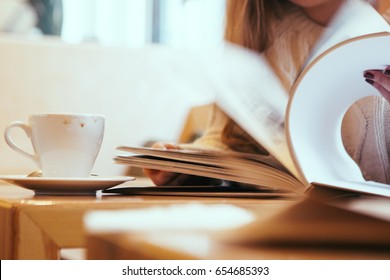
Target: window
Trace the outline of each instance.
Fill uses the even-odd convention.
[[[139,47],[149,43],[158,43],[176,47],[193,48],[201,48],[215,45],[221,43],[223,38],[224,22],[225,0],[82,0],[62,0],[62,26],[61,37],[65,42],[74,43],[92,41],[107,45]]]

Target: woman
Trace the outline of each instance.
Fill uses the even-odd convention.
[[[225,35],[226,40],[232,42],[263,54],[288,92],[292,86],[309,54],[324,30],[344,1],[339,0],[229,0],[227,7],[227,23]],[[265,153],[265,150],[254,141],[237,125],[215,106],[209,126],[203,136],[190,145],[194,147],[257,153]],[[390,148],[390,137],[389,142],[382,150],[372,152],[368,147],[361,148],[362,141],[356,141],[354,135],[358,132],[360,139],[364,140],[367,133],[355,120],[360,120],[362,124],[367,125],[361,118],[365,116],[357,108],[351,112],[344,122],[343,129],[343,139],[347,150],[354,159],[361,167],[366,179],[390,183],[390,163],[389,156],[385,159],[380,173],[372,169],[372,161],[379,153],[388,154],[387,146]],[[146,169],[145,173],[157,185],[172,185],[193,184],[196,177],[187,175]],[[377,116],[370,112],[370,122],[383,124],[379,128],[388,127],[388,135],[390,136],[390,125],[384,124],[383,115]],[[178,145],[158,143],[153,146],[162,149],[181,148]],[[375,71],[369,71],[365,75],[374,72],[374,79],[367,78],[375,86],[379,86],[379,73]],[[374,137],[364,145],[375,145],[379,136],[374,132]],[[379,106],[386,112],[388,111],[390,121],[390,109],[382,102]],[[367,111],[377,111],[372,109],[371,101],[367,101]]]

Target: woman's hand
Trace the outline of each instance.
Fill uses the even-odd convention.
[[[145,175],[149,177],[153,182],[154,184],[158,186],[163,185],[177,185],[181,184],[181,182],[186,180],[186,178],[188,175],[176,173],[165,171],[150,169],[145,169],[143,170],[145,174]],[[167,150],[170,149],[178,149],[177,145],[165,143],[156,143],[152,145],[152,148]]]
[[[375,87],[380,93],[380,94],[390,102],[390,65],[383,70],[372,69],[364,71],[364,77],[367,83],[368,83]]]
[[[168,186],[193,185],[193,186],[198,185],[204,185],[219,184],[220,182],[219,180],[208,178],[184,174],[165,171],[149,169],[143,169],[144,173],[152,180],[155,185],[160,186],[164,185]],[[172,149],[170,150],[181,149],[176,144],[160,143],[159,142],[152,145],[152,148],[167,150]]]

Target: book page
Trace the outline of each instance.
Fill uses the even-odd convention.
[[[296,163],[303,175],[310,183],[314,182],[324,185],[333,185],[337,182],[337,187],[380,195],[390,196],[390,186],[371,182],[365,182],[359,167],[346,151],[342,142],[341,131],[342,120],[346,111],[356,101],[367,96],[379,95],[379,92],[365,81],[363,74],[366,69],[383,69],[390,61],[390,33],[385,32],[377,34],[371,34],[351,39],[336,46],[322,55],[311,64],[298,80],[294,87],[287,114],[287,127],[289,139]]]
[[[246,153],[231,151],[224,151],[208,149],[191,148],[183,149],[172,149],[164,150],[156,148],[133,146],[126,145],[128,146],[118,146],[116,149],[128,153],[123,157],[132,156],[128,154],[129,153],[141,155],[146,155],[169,159],[179,160],[189,162],[207,165],[211,165],[232,166],[231,161],[245,163],[251,162],[255,165],[264,164],[282,171],[288,173],[286,169],[270,155],[256,154]]]
[[[341,8],[318,43],[317,47],[311,56],[305,69],[293,87],[292,94],[287,112],[287,136],[296,166],[309,183],[317,182],[321,184],[343,189],[389,196],[390,190],[386,185],[373,182],[365,182],[359,167],[346,152],[341,137],[341,123],[346,110],[359,99],[371,95],[380,95],[375,89],[364,81],[363,72],[367,69],[381,69],[390,63],[390,26],[367,1],[355,0],[348,0]]]
[[[136,167],[161,170],[213,178],[230,181],[253,185],[260,189],[264,188],[276,190],[284,190],[291,193],[300,194],[305,190],[305,186],[269,156],[234,152],[206,150],[165,150],[141,147],[123,146],[119,146],[118,150],[125,152],[115,158],[116,163],[127,164]]]
[[[266,60],[259,54],[237,46],[227,45],[218,62],[208,67],[204,72],[209,76],[210,84],[214,87],[217,97],[216,101],[219,107],[227,114],[238,124],[255,140],[262,146],[291,173],[298,176],[290,155],[286,141],[284,124],[285,120],[285,112],[288,101],[288,94],[270,68]]]

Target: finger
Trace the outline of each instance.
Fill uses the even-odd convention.
[[[384,70],[383,72],[384,74],[385,75],[389,77],[390,77],[390,66],[387,66]]]
[[[149,177],[153,177],[158,173],[156,172],[161,172],[158,170],[144,168],[143,171],[144,174]]]
[[[153,148],[166,150],[173,149],[179,149],[179,146],[175,144],[171,143],[165,143],[158,142],[154,143],[151,147]]]
[[[388,90],[380,84],[374,81],[375,80],[366,79],[367,82],[377,89],[384,98],[386,98],[390,103],[390,90]]]
[[[149,177],[155,185],[159,185],[158,186],[167,184],[169,182],[179,175],[178,173],[169,172],[165,171],[149,169],[143,169],[143,171],[147,177]]]
[[[169,149],[167,150],[172,149],[179,149],[179,146],[176,144],[169,143],[165,143],[164,145],[165,149]]]
[[[387,91],[390,91],[390,76],[387,76],[385,73],[386,69],[384,70],[369,70],[364,72],[364,77],[369,80],[374,82],[377,85],[373,85],[376,87],[380,85],[382,87]]]

